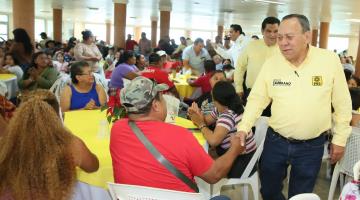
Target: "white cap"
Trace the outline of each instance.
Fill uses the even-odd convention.
[[[167,55],[165,51],[161,50],[159,51],[157,51],[156,54],[157,54],[161,57],[162,56]]]

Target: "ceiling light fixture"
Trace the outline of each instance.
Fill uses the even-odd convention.
[[[198,2],[194,2],[193,4],[197,5],[201,3]]]
[[[39,12],[46,13],[50,13],[50,11],[46,10],[42,10]]]
[[[99,8],[95,7],[86,7],[90,10],[99,10]]]
[[[358,23],[360,23],[360,19],[346,19],[345,21],[353,22]]]
[[[253,0],[256,2],[262,3],[275,4],[279,5],[283,5],[286,3],[274,1],[268,0]]]

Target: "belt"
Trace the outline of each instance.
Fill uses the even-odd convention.
[[[292,138],[288,138],[283,136],[277,132],[276,131],[275,132],[273,128],[269,127],[269,128],[272,132],[275,135],[289,142],[290,143],[301,143],[310,142],[320,138],[323,137],[324,133],[322,133],[318,136],[317,137],[305,140],[300,140]]]

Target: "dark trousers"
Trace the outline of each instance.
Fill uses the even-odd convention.
[[[325,136],[323,135],[310,141],[296,142],[291,142],[280,136],[270,127],[267,132],[262,155],[260,161],[260,166],[261,194],[264,200],[285,200],[283,193],[282,195],[283,182],[287,175],[287,169],[290,164],[291,168],[289,184],[288,198],[301,193],[312,193],[318,173],[320,169],[324,148]]]

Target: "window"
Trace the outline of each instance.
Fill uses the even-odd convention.
[[[170,29],[170,38],[175,40],[175,42],[178,46],[181,42],[180,41],[180,37],[185,37],[185,31],[182,29]]]
[[[93,34],[95,36],[96,40],[101,40],[106,41],[106,25],[104,24],[85,24],[85,29],[90,30]]]
[[[8,38],[8,15],[0,15],[0,36],[3,40],[7,40]]]
[[[328,47],[327,49],[332,51],[336,49],[338,51],[336,52],[341,52],[347,49],[348,49],[349,45],[349,38],[339,37],[329,37],[328,42]]]
[[[208,39],[213,39],[213,35],[211,31],[193,31],[192,30],[191,35],[192,40],[195,40],[197,38],[201,38],[205,41],[204,42]]]
[[[45,19],[41,19],[37,18],[39,19],[35,19],[35,39],[36,41],[40,41],[41,39],[40,33],[42,32],[46,32],[45,25]],[[49,34],[48,36],[50,36]]]

